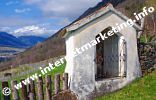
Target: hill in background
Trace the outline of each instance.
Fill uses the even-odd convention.
[[[5,32],[0,32],[0,62],[5,62],[10,60],[14,58],[15,56],[16,58],[16,55],[26,50],[26,49],[31,47],[39,43],[44,41],[45,39],[45,38],[34,36],[26,36],[16,37],[12,35]]]
[[[28,46],[27,45],[21,41],[19,41],[21,40],[12,35],[5,32],[0,32],[0,46],[4,46],[15,47],[22,47],[20,48],[24,47]]]
[[[43,42],[46,38],[35,36],[21,36],[17,38],[28,46],[30,46],[30,47],[35,45],[36,44]]]
[[[33,46],[38,43],[43,42],[46,38],[35,36],[24,36],[16,37],[6,32],[0,32],[0,46],[6,47],[10,47],[23,48],[27,48]]]
[[[6,68],[11,65],[16,66],[21,65],[19,64],[24,64],[37,62],[51,58],[58,56],[65,55],[65,41],[62,37],[62,33],[63,35],[65,32],[62,28],[61,30],[56,33],[56,34],[49,38],[45,41],[42,43],[38,44],[31,48],[25,51],[24,53],[17,55],[17,57],[13,60],[9,62],[0,64],[0,66],[1,70]],[[88,15],[98,9],[99,9],[104,6],[109,2],[113,4],[115,8],[123,13],[129,17],[132,18],[134,17],[133,14],[135,12],[137,13],[141,11],[144,6],[148,7],[152,6],[156,7],[156,1],[154,0],[102,0],[96,7],[90,8],[80,16],[77,20],[78,20]],[[152,34],[156,35],[156,28],[155,24],[156,20],[156,13],[155,13],[151,15],[146,17],[145,20],[145,26],[144,35],[145,33]]]

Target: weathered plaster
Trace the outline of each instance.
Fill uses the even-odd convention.
[[[126,85],[128,84],[136,78],[141,76],[141,72],[138,58],[137,47],[137,41],[136,37],[137,33],[135,28],[131,27],[125,28],[117,34],[119,37],[122,36],[124,37],[127,45],[126,46],[127,58],[126,56],[127,62],[126,66],[127,68],[127,77],[125,78],[108,79],[100,81],[95,81],[95,69],[96,65],[94,61],[96,49],[97,48],[93,47],[74,58],[72,57],[73,55],[72,50],[74,50],[74,48],[78,48],[91,41],[95,38],[97,34],[98,34],[106,28],[111,26],[115,26],[116,23],[121,23],[125,22],[124,20],[120,18],[116,15],[111,12],[110,12],[94,20],[82,27],[68,34],[66,38],[66,43],[67,49],[66,47],[67,55],[66,57],[67,61],[67,67],[65,71],[69,73],[70,80],[69,85],[70,83],[70,89],[74,91],[75,93],[79,95],[79,99],[81,100],[85,100],[89,99],[93,97],[93,95],[98,95],[114,91],[121,88]]]

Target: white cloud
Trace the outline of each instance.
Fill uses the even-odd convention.
[[[5,32],[6,32],[10,31],[10,27],[0,27],[0,31]]]
[[[27,4],[34,4],[38,6],[47,16],[60,17],[72,18],[76,18],[80,16],[84,11],[91,7],[96,5],[97,3],[101,1],[102,0],[25,0]]]
[[[22,26],[26,26],[34,24],[38,23],[37,22],[37,20],[29,19],[25,19],[18,17],[10,17],[0,16],[0,27],[9,27]]]
[[[43,1],[45,0],[26,0],[24,1],[28,4],[33,4],[38,3]]]
[[[58,30],[50,30],[43,27],[35,26],[36,25],[32,25],[30,26],[26,26],[22,28],[17,29],[12,32],[13,35],[18,36],[28,36],[32,35],[39,36],[50,36],[56,32]]]
[[[7,6],[15,4],[18,4],[20,2],[16,1],[10,1],[6,3]]]
[[[17,13],[23,13],[31,11],[31,9],[29,8],[25,8],[21,9],[15,9],[14,11]]]
[[[11,33],[16,36],[30,35],[43,36],[49,36],[56,32],[59,27],[64,26],[68,24],[74,19],[78,17],[85,11],[89,8],[94,6],[99,2],[102,0],[24,0],[26,4],[33,6],[35,6],[40,9],[43,13],[44,17],[43,16],[39,18],[35,19],[24,19],[17,17],[9,17],[1,16],[0,19],[0,27],[11,27]],[[25,8],[23,9],[15,9],[14,11],[17,13],[23,13],[32,10],[29,8]],[[48,23],[49,24],[50,21],[50,25],[43,25],[39,25],[39,23],[43,24],[43,20],[46,24],[47,21]],[[9,2],[5,5],[11,5],[15,3],[15,2]],[[56,18],[56,20],[52,20]],[[55,22],[57,19],[57,23]]]

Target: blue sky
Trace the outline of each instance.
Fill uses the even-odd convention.
[[[99,2],[102,0],[0,0],[0,31],[5,31],[16,36],[32,35],[41,36],[47,37],[52,35],[53,34],[61,28],[65,26],[70,23],[78,17],[86,10],[90,7],[94,6]]]

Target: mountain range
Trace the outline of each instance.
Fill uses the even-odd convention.
[[[27,46],[31,46],[31,47],[35,45],[36,44],[43,42],[46,38],[41,37],[37,36],[21,36],[17,38],[21,41],[21,42],[26,44]]]
[[[8,32],[0,32],[0,46],[5,47],[13,47],[22,48],[26,48],[31,47],[40,42],[42,42],[46,39],[45,38],[36,36],[24,36],[16,37],[12,35],[7,33]]]

